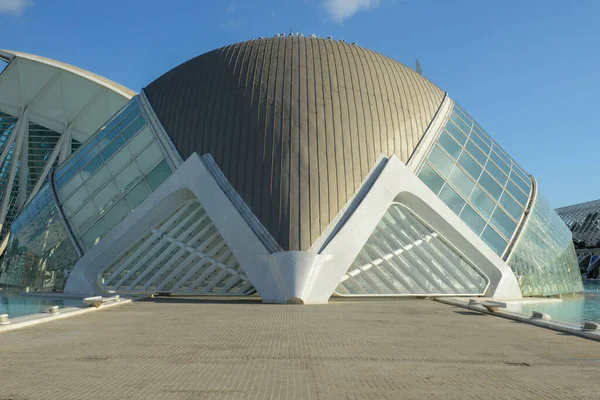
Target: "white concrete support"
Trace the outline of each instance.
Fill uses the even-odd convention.
[[[18,210],[22,209],[23,205],[24,205],[27,198],[28,169],[29,162],[28,158],[29,152],[29,122],[27,125],[24,129],[25,129],[25,133],[23,134],[20,155],[19,182]],[[17,155],[15,152],[15,159]]]
[[[8,179],[6,182],[2,199],[0,205],[0,230],[4,224],[9,204],[17,171],[17,167],[24,137],[28,134],[28,121],[27,114],[25,111],[17,122],[17,124],[14,129],[16,130],[16,141],[10,164],[8,175]]]

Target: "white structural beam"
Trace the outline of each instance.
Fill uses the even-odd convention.
[[[28,133],[28,122],[27,113],[24,113],[18,121],[14,129],[16,130],[16,142],[10,164],[7,181],[6,181],[2,199],[0,205],[0,229],[2,228],[6,219],[7,211],[9,206],[15,180],[19,158],[19,156],[24,138]]]

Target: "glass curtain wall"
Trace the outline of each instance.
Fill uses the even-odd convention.
[[[46,183],[36,197],[30,202],[12,225],[10,243],[0,273],[0,285],[23,288],[28,287],[32,291],[59,291],[63,289],[69,272],[77,260],[78,256],[56,207],[56,203],[51,193],[50,187]]]
[[[542,196],[538,193],[529,216],[523,228],[507,261],[519,281],[523,295],[530,296],[545,296],[563,293],[570,293],[583,291],[583,286],[579,268],[570,230]]]
[[[455,103],[449,118],[437,141],[432,147],[425,162],[418,173],[419,178],[486,243],[499,255],[503,254],[522,216],[531,192],[531,180],[520,167],[462,108]]]
[[[77,152],[58,169],[55,175],[55,182],[61,206],[78,239],[85,249],[90,249],[108,232],[120,222],[169,176],[172,172],[149,126],[141,113],[136,97],[126,107],[111,120],[91,139],[80,147]]]

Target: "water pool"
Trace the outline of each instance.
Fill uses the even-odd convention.
[[[56,305],[60,308],[66,307],[81,306],[83,300],[79,298],[66,298],[58,296],[50,296],[42,295],[38,296],[34,295],[28,295],[24,296],[19,293],[13,293],[0,291],[0,314],[8,314],[9,318],[14,318],[46,311],[48,307]]]
[[[556,302],[524,304],[516,306],[509,306],[508,310],[519,312],[530,316],[533,310],[549,314],[553,320],[570,323],[578,325],[586,321],[593,321],[600,322],[600,284],[596,283],[584,283],[584,292],[570,297],[565,297],[562,302]]]

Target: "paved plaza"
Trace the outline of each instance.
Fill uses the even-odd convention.
[[[600,389],[600,343],[427,300],[361,301],[334,301],[324,306],[265,305],[249,300],[229,301],[165,298],[137,302],[29,328],[0,334],[0,399],[306,399],[595,399]]]

